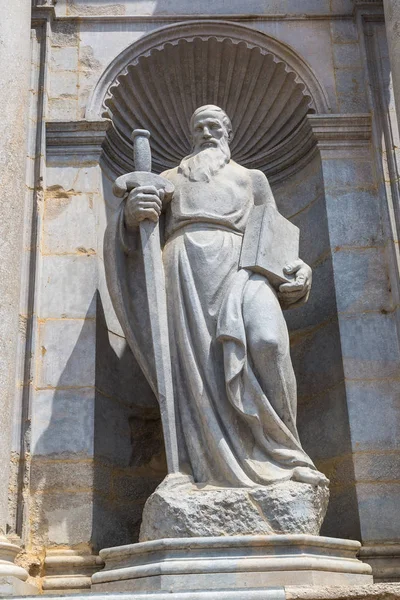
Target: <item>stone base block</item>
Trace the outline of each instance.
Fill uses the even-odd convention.
[[[346,586],[372,583],[371,567],[355,558],[361,544],[354,541],[305,535],[280,535],[276,536],[246,536],[173,539],[166,539],[101,550],[100,555],[106,564],[105,569],[92,575],[92,592],[164,592],[168,593],[194,591],[253,590],[279,586],[298,585],[323,585]]]
[[[0,577],[0,598],[8,598],[16,596],[35,596],[39,594],[38,588],[15,577]]]
[[[363,546],[360,551],[360,559],[367,563],[371,566],[375,583],[376,582],[400,582],[400,543],[389,543],[385,544],[373,544]]]

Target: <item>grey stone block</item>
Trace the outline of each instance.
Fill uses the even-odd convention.
[[[76,98],[78,91],[78,72],[72,71],[52,71],[50,75],[49,97],[53,99],[56,98]]]
[[[336,86],[340,108],[344,112],[356,112],[363,113],[368,111],[368,105],[366,96],[365,79],[365,74],[363,69],[351,68],[337,68],[335,73],[336,77]],[[349,110],[351,106],[353,110]]]
[[[291,353],[298,386],[298,395],[301,400],[321,393],[335,386],[343,380],[343,370],[340,338],[338,325],[336,321],[331,321],[302,336],[295,334],[291,348]]]
[[[362,538],[365,543],[376,541],[389,540],[393,541],[400,540],[399,499],[400,493],[400,481],[389,483],[379,482],[379,484],[367,484],[361,483],[357,485],[357,496],[358,494]]]
[[[40,511],[41,534],[43,537],[46,545],[66,545],[71,546],[83,543],[90,544],[92,536],[93,504],[93,492],[86,492],[68,493],[64,491],[60,493],[53,492],[44,494],[37,494],[35,497],[35,510]]]
[[[359,511],[357,495],[355,484],[347,484],[349,485],[330,486],[330,501],[325,519],[321,529],[321,535],[326,536],[342,536],[346,539],[361,539]]]
[[[354,7],[353,0],[331,0],[331,10],[332,14],[339,14],[343,15],[347,14],[348,15],[352,15]]]
[[[317,200],[304,210],[294,216],[291,220],[294,224],[300,228],[300,255],[304,261],[312,266],[316,261],[330,249],[330,243],[325,198],[321,195]]]
[[[48,254],[62,254],[67,253],[94,254],[96,247],[96,217],[91,196],[79,195],[73,195],[58,184],[48,191],[43,222],[43,253]]]
[[[333,255],[337,308],[339,312],[354,313],[373,310],[388,311],[392,309],[392,300],[390,292],[390,283],[384,250],[379,248],[364,248],[337,251]]]
[[[100,459],[111,463],[116,466],[127,467],[130,463],[132,451],[131,430],[129,419],[132,417],[132,412],[129,408],[115,400],[107,397],[96,391],[95,421],[94,428],[94,450],[96,459]]]
[[[161,478],[157,478],[145,477],[135,474],[133,468],[130,473],[116,472],[113,478],[113,484],[114,502],[127,505],[138,504],[143,505],[156,488],[161,482]]]
[[[350,188],[348,191],[360,192],[364,190],[373,188],[375,183],[373,170],[370,161],[364,159],[359,160],[355,157],[352,159],[348,157],[344,158],[332,158],[328,160],[323,160],[323,172],[326,190],[330,190],[334,189],[337,195],[343,188]]]
[[[400,359],[396,323],[393,315],[368,313],[356,316],[346,315],[339,315],[344,369],[346,377],[350,379],[372,379],[388,377],[398,377],[399,373]]]
[[[57,22],[57,21],[53,23],[51,35],[51,44],[53,47],[78,46],[79,39],[78,26],[75,22]]]
[[[374,381],[347,381],[346,384],[349,414],[353,447],[358,451],[395,450],[399,449],[400,429],[400,416],[398,408],[398,398],[399,382],[395,380],[378,380]]]
[[[354,464],[357,481],[364,483],[376,484],[379,482],[392,482],[396,481],[400,483],[400,448],[396,451],[391,452],[385,451],[378,452],[370,451],[367,453],[354,453]]]
[[[32,460],[30,475],[30,488],[32,493],[56,491],[74,491],[85,490],[92,488],[94,476],[94,465],[92,461],[82,460],[60,459],[51,460],[47,457],[44,459],[35,455]]]
[[[48,104],[48,111],[49,119],[54,120],[59,120],[63,121],[68,120],[75,121],[78,117],[78,101],[77,97],[70,97],[66,98],[53,98],[49,99]]]
[[[102,174],[98,165],[94,166],[72,166],[65,165],[61,166],[52,166],[47,169],[46,176],[46,182],[48,190],[48,194],[51,200],[51,190],[59,190],[62,194],[62,190],[66,191],[70,194],[76,193],[77,194],[83,193],[94,194],[101,191],[102,183]]]
[[[308,302],[295,310],[289,310],[284,312],[285,319],[288,325],[289,330],[292,334],[296,331],[300,331],[310,327],[314,327],[319,324],[325,322],[336,314],[335,285],[331,258],[329,255],[325,260],[313,268],[313,284]]]
[[[43,390],[36,393],[33,401],[32,441],[32,454],[37,455],[56,455],[63,456],[74,455],[93,456],[94,432],[94,389],[85,390],[81,389],[78,390]]]
[[[40,300],[39,313],[41,318],[75,318],[94,317],[96,310],[97,266],[97,260],[95,256],[76,256],[55,255],[42,257],[40,283]]]
[[[358,41],[358,33],[357,24],[352,20],[333,20],[331,23],[331,28],[332,38],[335,43],[347,43],[354,42]]]
[[[77,45],[72,47],[53,47],[51,51],[50,65],[51,71],[76,71],[78,67],[78,49]]]
[[[133,543],[138,541],[144,503],[132,505],[128,508],[126,504],[120,505],[113,501],[108,501],[103,497],[95,496],[93,504],[93,534],[92,541],[95,551],[97,552],[106,547],[115,546],[120,546]]]
[[[346,399],[346,391],[343,382],[319,395],[303,399],[299,402],[298,411],[298,428],[303,447],[313,460],[318,462],[330,460],[347,453],[351,453],[351,441]]]
[[[39,337],[40,357],[38,367],[38,388],[59,387],[82,387],[95,386],[95,353],[96,325],[94,320],[68,319],[48,320],[40,324]]]
[[[320,157],[316,155],[313,160],[297,173],[287,178],[282,182],[272,186],[274,195],[279,211],[287,218],[291,217],[304,209],[318,198],[324,194],[324,184],[322,174],[322,169]]]
[[[130,407],[136,407],[140,415],[140,408],[144,409],[144,415],[147,409],[158,408],[158,404],[152,391],[129,347],[125,339],[107,330],[103,324],[98,323],[98,327],[96,339],[96,388],[106,396],[117,399]]]
[[[330,191],[327,195],[327,210],[329,222],[329,230],[331,243],[332,247],[349,246],[376,246],[382,243],[382,228],[381,223],[380,208],[377,196],[374,191],[359,190],[345,190]],[[352,176],[349,172],[349,182]]]
[[[361,64],[361,58],[359,46],[356,42],[355,44],[333,44],[333,58],[335,67],[340,69],[341,68],[357,67],[360,68]]]

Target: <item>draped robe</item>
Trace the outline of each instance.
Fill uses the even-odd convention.
[[[243,235],[254,200],[248,170],[230,163],[208,182],[189,182],[178,169],[164,173],[175,184],[175,192],[165,211],[163,260],[166,283],[171,357],[176,409],[180,470],[190,475],[196,483],[206,483],[220,486],[249,487],[291,478],[295,467],[316,468],[301,446],[296,427],[296,385],[290,357],[288,332],[275,291],[266,278],[238,266]],[[143,280],[139,244],[124,229],[122,211],[117,226],[111,226],[108,236],[108,271],[115,271],[108,278],[116,310],[132,348],[155,391],[153,363],[146,345],[146,325],[138,312],[143,309]]]

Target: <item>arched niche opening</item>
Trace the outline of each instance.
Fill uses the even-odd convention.
[[[275,39],[245,26],[217,21],[187,22],[162,28],[144,37],[121,53],[105,71],[94,90],[87,112],[87,119],[108,118],[112,123],[103,146],[103,186],[107,212],[112,212],[118,204],[111,191],[112,181],[118,175],[134,170],[131,136],[133,128],[150,129],[154,171],[158,172],[177,165],[190,151],[189,120],[196,107],[210,103],[220,105],[231,118],[235,135],[231,146],[232,158],[244,166],[262,170],[270,180],[280,212],[301,228],[301,257],[315,269],[313,293],[307,306],[287,314],[292,344],[292,355],[299,388],[298,422],[302,443],[319,468],[326,471],[340,456],[351,454],[351,450],[339,333],[321,162],[316,142],[306,115],[330,113],[326,94],[310,67],[291,48]],[[354,477],[347,470],[348,488],[344,494],[333,489],[324,534],[342,537],[358,537],[357,506],[354,489]],[[108,539],[108,545],[126,542],[122,534],[119,539]],[[350,519],[338,522],[337,516],[345,510]],[[140,399],[144,406],[152,401]],[[127,532],[128,523],[121,527]]]
[[[88,118],[106,117],[113,121],[104,146],[104,157],[110,169],[117,174],[133,169],[131,134],[134,128],[150,129],[154,171],[158,172],[176,165],[190,150],[189,120],[194,110],[202,104],[216,104],[224,109],[231,118],[235,134],[231,147],[233,159],[247,167],[262,169],[270,178],[279,177],[285,169],[294,165],[307,155],[315,143],[305,121],[307,113],[329,113],[327,97],[311,68],[289,47],[264,34],[244,26],[221,21],[203,21],[178,24],[162,28],[146,36],[125,50],[106,70],[95,89],[87,113]]]

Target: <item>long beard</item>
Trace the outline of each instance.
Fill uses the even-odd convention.
[[[219,147],[205,149],[195,154],[191,154],[183,159],[180,164],[180,171],[185,177],[191,181],[200,182],[209,182],[213,176],[217,174],[229,161],[231,157],[229,146],[227,140],[223,139]]]

